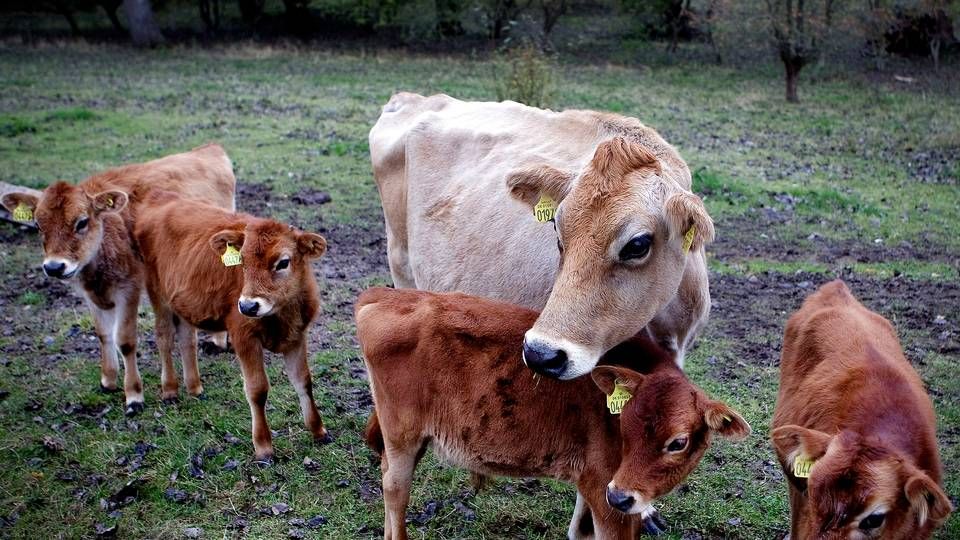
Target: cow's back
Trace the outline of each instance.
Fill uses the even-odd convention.
[[[393,96],[370,133],[371,157],[386,219],[390,265],[397,286],[439,291],[457,290],[539,309],[545,304],[560,261],[553,226],[536,222],[530,208],[510,197],[506,184],[507,173],[520,167],[547,164],[562,170],[579,171],[589,162],[598,144],[615,136],[625,136],[641,143],[659,159],[666,175],[688,190],[691,178],[687,166],[671,146],[636,119],[590,111],[571,110],[557,113],[510,102],[464,102],[443,95],[426,97],[405,93]]]

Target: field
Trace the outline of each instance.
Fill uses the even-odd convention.
[[[24,47],[0,45],[0,181],[41,187],[56,179],[78,180],[108,166],[182,151],[212,140],[224,145],[235,161],[241,210],[285,220],[328,237],[330,252],[314,266],[323,283],[323,312],[310,334],[310,356],[320,410],[336,441],[316,448],[301,424],[297,400],[275,357],[267,368],[273,385],[267,409],[277,449],[277,462],[264,468],[254,463],[239,370],[230,354],[200,355],[207,400],[186,397],[171,407],[159,402],[159,372],[149,307],[141,307],[140,360],[147,391],[146,412],[133,419],[124,418],[121,395],[98,393],[98,346],[87,311],[73,292],[40,272],[40,248],[35,233],[0,222],[0,538],[78,538],[113,533],[122,538],[242,537],[369,538],[383,534],[378,466],[359,436],[372,405],[353,334],[352,300],[364,287],[389,283],[382,219],[369,165],[367,132],[393,91],[444,92],[463,99],[494,99],[492,64],[481,60],[380,52],[332,53],[263,46],[165,50],[139,53],[106,45]],[[802,104],[785,106],[778,71],[758,69],[747,72],[703,65],[655,66],[641,70],[613,65],[561,65],[553,95],[554,108],[595,108],[639,117],[675,144],[695,172],[695,186],[717,224],[717,242],[709,247],[713,304],[710,324],[686,362],[694,381],[744,414],[755,434],[743,444],[715,443],[694,475],[658,505],[670,526],[669,538],[781,538],[787,531],[786,486],[768,442],[783,322],[817,284],[841,276],[865,303],[893,321],[935,404],[948,493],[960,496],[960,185],[960,101],[948,92],[878,78],[824,77],[801,88]],[[430,456],[418,469],[409,516],[415,538],[558,538],[564,536],[574,500],[572,489],[554,481],[500,480],[481,493],[473,494],[464,472],[444,467]],[[938,538],[960,538],[960,517],[953,517]]]

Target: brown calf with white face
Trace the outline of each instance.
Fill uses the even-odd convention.
[[[12,213],[19,208],[31,214],[41,233],[44,252],[43,271],[49,276],[70,283],[84,298],[90,310],[101,347],[101,388],[107,392],[117,389],[118,351],[124,361],[124,387],[127,415],[142,411],[144,401],[141,378],[136,364],[137,312],[143,285],[143,270],[131,234],[133,223],[144,201],[152,190],[163,190],[232,210],[234,206],[235,179],[229,158],[219,145],[210,144],[185,153],[177,154],[144,163],[117,167],[94,175],[76,185],[58,181],[46,188],[39,197],[24,193],[7,193],[1,203]],[[184,346],[182,359],[188,391],[196,396],[203,392],[196,366],[196,334],[192,338],[193,348]],[[177,393],[177,374],[171,365],[163,364],[164,399],[176,398]]]
[[[286,373],[297,393],[306,427],[319,443],[330,440],[314,401],[311,375],[307,361],[307,330],[319,309],[318,288],[311,266],[311,260],[320,257],[327,247],[323,236],[300,231],[276,221],[227,212],[215,207],[183,200],[169,194],[156,194],[151,205],[138,218],[135,233],[146,267],[146,287],[157,318],[157,341],[162,355],[170,355],[175,331],[180,337],[182,328],[196,327],[209,331],[228,331],[239,361],[252,418],[253,445],[257,459],[269,460],[273,453],[272,440],[265,413],[269,383],[264,366],[264,350],[282,354]],[[240,251],[241,264],[226,267],[221,257],[229,250]]]
[[[642,336],[613,349],[604,359],[614,364],[595,367],[591,375],[563,382],[539,377],[523,366],[518,345],[538,314],[533,310],[462,294],[374,288],[359,295],[355,310],[358,338],[366,362],[375,409],[367,427],[367,443],[381,454],[385,511],[385,539],[406,539],[405,516],[414,468],[428,445],[445,460],[482,475],[551,477],[575,484],[593,516],[593,527],[599,538],[633,538],[653,510],[652,501],[673,489],[697,466],[714,433],[741,440],[751,430],[741,416],[721,402],[712,400],[686,378],[667,353]],[[608,412],[605,395],[611,394],[618,385],[632,395],[619,416]],[[578,511],[569,529],[572,538],[592,532],[581,530]]]
[[[787,323],[781,362],[781,382],[773,423],[772,440],[790,487],[791,540],[865,540],[876,538],[899,540],[928,538],[953,509],[941,486],[942,475],[935,434],[935,415],[920,378],[904,356],[894,328],[887,320],[860,304],[841,280],[826,284],[809,297]]]

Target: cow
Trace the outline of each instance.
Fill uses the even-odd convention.
[[[686,378],[669,354],[643,334],[611,350],[590,375],[564,381],[540,377],[522,365],[520,346],[525,332],[537,319],[537,311],[461,293],[437,293],[404,289],[371,288],[359,295],[355,308],[357,335],[367,370],[375,408],[366,431],[367,444],[381,456],[386,539],[406,539],[405,516],[414,468],[429,445],[444,460],[484,476],[551,477],[577,485],[578,509],[567,533],[573,538],[596,531],[598,538],[633,538],[653,515],[652,501],[673,489],[696,467],[715,434],[741,440],[751,432],[748,423],[730,407],[709,397]],[[608,410],[605,396],[618,396],[622,410]],[[593,520],[578,517],[592,514]]]
[[[547,111],[512,102],[494,103],[464,102],[445,95],[424,96],[400,92],[390,99],[369,135],[372,165],[384,212],[390,270],[396,287],[465,292],[543,310],[522,344],[525,361],[534,370],[549,377],[569,379],[588,373],[605,351],[645,329],[682,364],[688,347],[707,319],[710,303],[704,248],[714,238],[714,226],[701,200],[691,192],[691,171],[677,152],[652,129],[633,118],[587,110]]]
[[[51,184],[37,197],[31,194],[15,192],[4,195],[1,204],[17,218],[34,220],[41,234],[44,253],[42,268],[46,275],[69,283],[84,299],[89,309],[100,344],[101,373],[100,390],[108,392],[117,391],[118,353],[124,360],[125,413],[131,417],[144,409],[142,380],[137,365],[137,312],[143,288],[143,268],[131,235],[134,220],[144,201],[154,189],[165,190],[232,210],[234,206],[235,178],[229,157],[220,145],[208,144],[190,151],[139,164],[126,165],[95,174],[76,185],[61,181]],[[182,350],[183,369],[188,391],[199,397],[203,391],[196,365],[196,336]],[[163,400],[168,401],[177,397],[177,375],[172,363],[162,365]],[[225,346],[225,335],[217,338],[218,345]]]
[[[864,307],[841,280],[827,283],[809,297],[786,324],[781,365],[780,387],[772,427],[772,441],[789,485],[791,516],[791,540],[830,539],[928,539],[936,527],[948,517],[953,508],[942,487],[942,473],[935,435],[935,414],[921,380],[904,355],[895,330],[888,320]]]
[[[242,371],[244,390],[251,411],[253,446],[257,460],[269,461],[273,455],[272,439],[265,412],[269,384],[264,365],[264,350],[282,354],[286,373],[297,393],[305,425],[317,442],[326,443],[332,440],[324,426],[314,400],[311,375],[307,361],[307,330],[319,310],[318,286],[310,262],[325,253],[327,243],[321,235],[301,231],[273,220],[229,212],[216,207],[182,199],[168,193],[155,193],[136,222],[135,236],[146,267],[146,289],[156,316],[158,346],[162,354],[169,356],[175,334],[179,340],[188,329],[197,328],[212,332],[228,331]]]

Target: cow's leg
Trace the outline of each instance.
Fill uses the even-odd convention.
[[[138,310],[141,292],[139,287],[133,287],[133,290],[127,292],[125,296],[118,298],[116,303],[118,312],[117,323],[117,338],[119,346],[119,351],[123,358],[124,364],[124,389],[126,406],[125,412],[128,416],[136,414],[142,411],[144,407],[143,385],[137,362],[137,332]]]
[[[795,488],[791,485],[789,489],[791,524],[791,531],[787,538],[795,539],[804,537],[800,527],[804,520],[805,494]]]
[[[600,478],[611,478],[612,472],[605,474],[593,474],[586,470],[577,483],[578,493],[578,504],[581,497],[587,508],[587,513],[591,516],[596,540],[604,540],[626,538],[633,538],[639,534],[639,530],[636,524],[639,520],[636,516],[626,515],[610,507],[606,501],[606,484]]]
[[[410,496],[410,490],[419,452],[420,445],[412,445],[401,448],[393,447],[386,441],[385,448],[381,463],[383,474],[383,496],[385,508],[385,525],[384,536],[385,540],[407,540],[407,535],[405,521],[405,515]]]
[[[235,338],[234,345],[242,371],[244,390],[250,410],[252,426],[252,438],[256,460],[269,461],[273,456],[272,439],[265,412],[269,388],[269,383],[264,366],[263,349],[259,342],[254,339],[246,337],[237,340],[237,334],[230,332]]]
[[[178,388],[179,382],[173,359],[173,350],[176,322],[178,318],[169,308],[156,302],[152,302],[155,315],[155,323],[156,341],[161,363],[161,398],[163,402],[170,403],[178,399]]]
[[[225,331],[221,332],[216,332],[211,334],[210,338],[214,345],[223,350],[227,350],[228,346],[228,333]]]
[[[586,540],[594,537],[594,528],[591,511],[582,494],[578,490],[577,494],[575,507],[568,530],[568,540]]]
[[[100,345],[100,364],[101,370],[100,387],[103,392],[112,392],[117,390],[117,377],[119,369],[116,346],[116,308],[106,310],[99,308],[88,300],[88,305]]]
[[[179,348],[185,385],[188,392],[193,396],[200,397],[203,393],[203,387],[198,369],[197,358],[197,329],[185,321],[175,319],[176,337]]]
[[[301,410],[306,428],[312,433],[315,441],[325,443],[331,442],[332,439],[324,426],[314,400],[313,393],[312,378],[307,359],[307,353],[306,340],[304,340],[296,348],[284,354],[286,374],[297,393]]]

